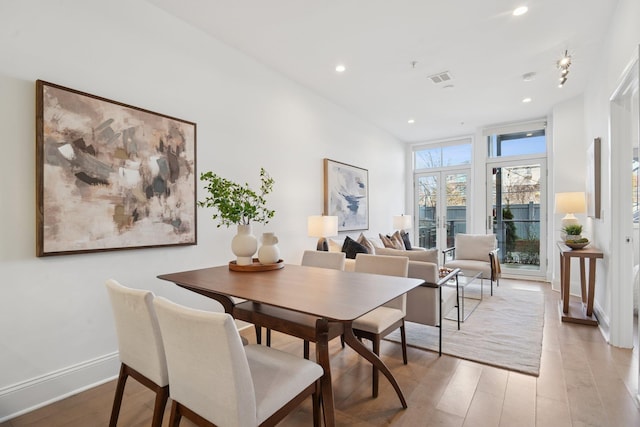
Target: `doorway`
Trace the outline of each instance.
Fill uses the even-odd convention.
[[[418,243],[420,247],[429,248],[445,249],[454,245],[454,236],[458,233],[465,233],[467,229],[468,211],[467,207],[470,171],[466,169],[421,173],[415,175],[415,210],[415,216],[418,220]]]
[[[610,342],[614,345],[627,348],[633,347],[634,339],[638,339],[638,335],[634,336],[634,323],[638,325],[637,315],[634,318],[634,307],[637,308],[638,295],[637,288],[638,278],[634,268],[639,264],[638,245],[634,243],[639,241],[637,217],[637,156],[639,144],[640,102],[638,94],[639,76],[638,58],[628,66],[618,87],[610,98],[610,118],[611,182],[610,201],[612,208],[611,230],[612,242],[611,252],[619,255],[609,258],[610,282],[618,285],[611,287],[611,297]]]

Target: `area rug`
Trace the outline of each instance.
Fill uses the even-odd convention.
[[[442,353],[448,355],[539,377],[544,318],[544,296],[542,292],[533,290],[521,290],[501,287],[494,290],[494,296],[485,295],[483,300],[465,322],[461,324],[461,329],[457,331],[457,322],[443,319]],[[414,347],[438,352],[438,328],[407,322],[405,327],[408,345]],[[387,336],[387,340],[400,342],[399,330]]]

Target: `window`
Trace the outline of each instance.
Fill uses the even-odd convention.
[[[414,153],[415,165],[415,170],[429,169],[465,165],[470,165],[472,153],[471,143],[466,140],[463,143],[459,141],[445,145],[440,145],[433,147],[416,149]]]
[[[541,121],[517,126],[515,125],[498,128],[486,129],[483,134],[487,137],[488,158],[493,158],[529,155],[546,155],[546,123]]]

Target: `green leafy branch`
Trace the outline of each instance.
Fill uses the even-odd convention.
[[[210,171],[201,174],[200,180],[206,182],[204,189],[209,193],[204,200],[198,202],[199,207],[210,207],[216,209],[211,218],[218,221],[218,228],[224,225],[228,227],[233,224],[247,225],[252,222],[267,224],[276,212],[267,208],[265,196],[273,190],[274,181],[263,167],[260,171],[260,193],[251,189],[247,183],[241,185],[220,176]]]

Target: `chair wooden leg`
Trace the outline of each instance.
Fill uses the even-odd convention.
[[[266,331],[266,343],[267,347],[271,347],[271,329],[267,328]]]
[[[303,348],[303,357],[308,360],[309,358],[310,346],[309,341],[305,340],[304,339]]]
[[[169,427],[178,427],[180,423],[181,418],[181,414],[178,407],[179,405],[176,401],[172,401],[172,405],[170,415],[169,423]]]
[[[121,364],[113,405],[112,410],[109,427],[116,427],[119,414],[120,410],[125,386],[128,375],[125,365]]]
[[[318,379],[315,384],[315,390],[312,396],[313,412],[313,423],[314,427],[320,427],[322,422],[321,417],[321,410],[320,399],[321,395],[320,382]]]
[[[166,404],[169,396],[169,386],[160,386],[139,372],[127,365],[122,363],[120,373],[116,390],[116,394],[110,422],[110,427],[116,427],[124,390],[126,379],[131,377],[156,394],[154,406],[154,410],[152,420],[152,427],[161,427]]]
[[[153,417],[152,422],[152,427],[161,427],[165,408],[169,395],[169,386],[165,386],[156,390],[156,397],[155,401]]]
[[[341,340],[341,346],[344,350],[345,346],[345,341],[344,334],[341,334],[340,338]]]
[[[372,367],[372,397],[377,397],[378,395],[379,376],[379,372],[377,368],[374,364]],[[379,356],[380,348],[380,335],[375,335],[372,341],[373,347],[373,351],[376,356]]]
[[[401,337],[401,341],[403,357],[403,362],[405,365],[408,364],[407,351],[407,346],[405,328],[404,320],[401,327],[400,326]]]

